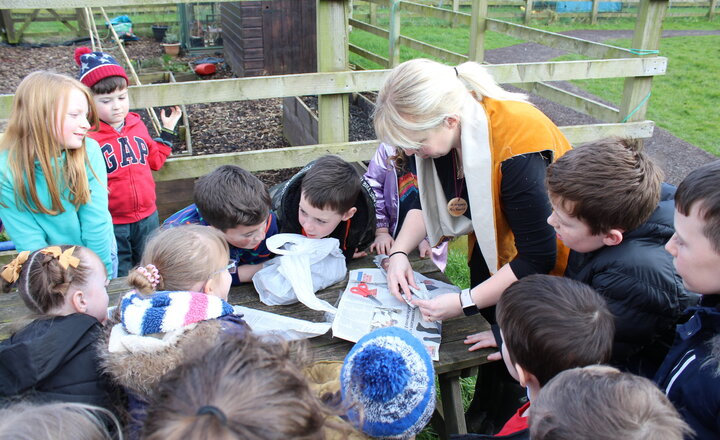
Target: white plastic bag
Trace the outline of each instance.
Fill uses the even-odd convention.
[[[339,248],[339,241],[333,238],[311,239],[298,234],[283,233],[269,237],[266,242],[268,249],[279,256],[265,263],[264,267],[253,276],[252,280],[262,302],[268,305],[282,305],[296,303],[298,300],[312,309],[334,313],[338,310],[325,301],[317,298],[315,292],[343,280],[347,272],[344,255]]]

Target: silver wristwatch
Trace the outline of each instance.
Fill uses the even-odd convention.
[[[460,299],[463,312],[466,316],[470,316],[478,313],[479,311],[472,298],[469,287],[468,289],[463,289],[460,294]]]

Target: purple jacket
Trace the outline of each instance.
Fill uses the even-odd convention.
[[[368,165],[368,169],[364,176],[365,180],[369,183],[375,195],[376,228],[388,228],[390,234],[394,239],[398,234],[399,202],[398,178],[394,164],[389,158],[397,153],[395,147],[381,143]],[[432,248],[432,260],[440,270],[444,271],[447,262],[448,242],[443,242],[438,246]]]
[[[369,163],[367,172],[365,173],[364,177],[371,187],[375,195],[375,209],[377,222],[376,228],[388,228],[391,236],[395,237],[399,212],[399,202],[398,179],[394,165],[388,158],[395,155],[395,148],[381,142],[375,154]]]

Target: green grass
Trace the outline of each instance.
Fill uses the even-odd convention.
[[[467,255],[466,251],[467,245],[466,237],[462,237],[450,243],[450,249],[448,253],[448,260],[445,274],[453,284],[463,289],[470,287],[470,277],[469,268],[467,264]],[[460,378],[460,383],[462,392],[463,408],[467,410],[473,395],[476,381],[476,377]],[[436,440],[439,438],[432,426],[428,425],[417,437],[418,440]],[[439,390],[436,398],[440,400]]]
[[[647,118],[655,121],[657,125],[669,131],[679,138],[720,157],[720,105],[720,92],[717,81],[717,72],[720,72],[720,35],[708,36],[672,37],[661,39],[660,55],[668,58],[667,74],[653,78],[652,93],[649,103]],[[624,81],[621,77],[598,80],[577,80],[572,82],[593,94],[616,104],[621,103]],[[614,40],[606,42],[616,46],[630,47],[631,40]],[[558,60],[579,59],[579,56],[564,56]]]

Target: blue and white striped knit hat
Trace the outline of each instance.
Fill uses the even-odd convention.
[[[404,439],[415,435],[421,431],[429,421],[435,408],[435,384],[432,360],[421,342],[408,331],[397,327],[389,327],[376,330],[361,338],[345,358],[340,377],[343,401],[358,404],[360,408],[349,411],[347,416],[353,424],[372,437],[392,439]],[[360,410],[362,414],[362,426],[360,426]]]
[[[130,291],[121,299],[121,322],[126,332],[136,335],[145,335],[157,333],[164,333],[181,329],[191,324],[233,314],[233,307],[228,303],[220,298],[202,293],[185,291],[160,291],[148,296],[144,296],[135,291]]]

